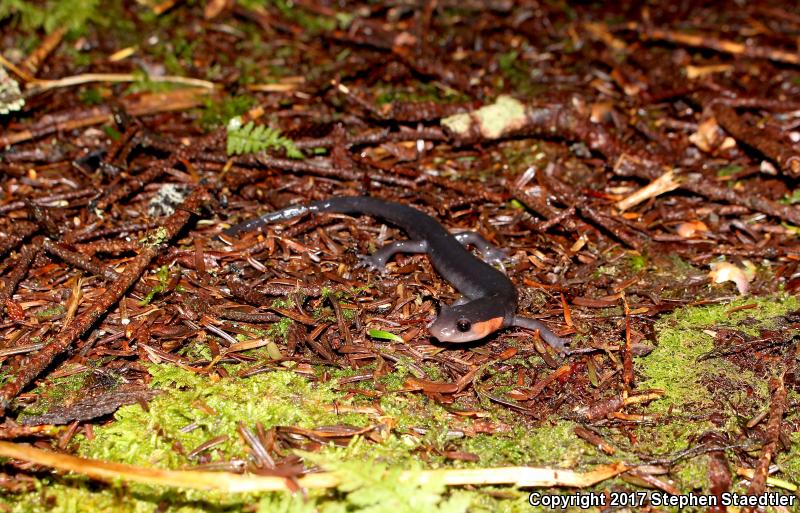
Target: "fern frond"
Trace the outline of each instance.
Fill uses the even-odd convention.
[[[265,125],[255,125],[252,121],[242,126],[238,122],[234,122],[235,118],[228,124],[227,139],[227,155],[239,155],[249,153],[255,153],[267,150],[284,149],[288,158],[300,159],[304,158],[303,153],[297,148],[292,140],[281,135],[279,131]]]
[[[96,21],[102,18],[100,0],[49,0],[45,2],[33,2],[29,0],[0,0],[0,21],[14,17],[22,30],[31,31],[43,28],[48,34],[58,28],[63,27],[71,31],[81,31],[85,25],[91,21]]]

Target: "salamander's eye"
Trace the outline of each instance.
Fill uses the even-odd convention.
[[[457,320],[456,325],[457,329],[461,332],[467,332],[471,329],[471,325],[470,321],[465,318],[462,318]]]

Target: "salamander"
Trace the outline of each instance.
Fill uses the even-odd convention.
[[[227,235],[234,236],[274,222],[288,220],[307,213],[322,213],[365,214],[384,220],[404,230],[411,239],[388,244],[372,255],[361,257],[361,265],[382,273],[387,262],[397,253],[427,253],[433,266],[462,296],[450,306],[443,306],[437,317],[428,327],[430,333],[441,342],[459,343],[479,340],[502,328],[516,326],[539,331],[541,338],[559,351],[564,351],[567,340],[556,335],[540,321],[517,315],[517,291],[510,278],[490,264],[501,264],[505,253],[494,247],[476,232],[450,233],[434,218],[414,208],[398,203],[365,196],[337,197],[304,205],[293,206],[269,213],[233,226],[223,232]],[[474,245],[486,261],[478,259],[465,245]]]

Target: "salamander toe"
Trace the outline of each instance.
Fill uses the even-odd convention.
[[[377,258],[373,255],[359,255],[358,258],[359,261],[356,267],[365,268],[371,271],[377,272],[381,274],[385,274],[386,270],[385,266],[386,264],[381,258]]]

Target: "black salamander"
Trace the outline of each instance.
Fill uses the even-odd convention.
[[[567,340],[556,335],[540,321],[517,315],[517,292],[509,278],[490,264],[500,264],[506,253],[494,247],[476,232],[451,234],[435,219],[417,209],[397,203],[364,196],[358,197],[337,197],[304,205],[290,207],[243,222],[224,231],[226,235],[235,235],[258,228],[269,223],[286,220],[308,213],[331,212],[349,214],[364,214],[382,219],[404,230],[411,240],[394,242],[385,246],[372,255],[361,257],[363,266],[382,272],[387,262],[397,253],[427,253],[434,268],[464,296],[450,306],[443,306],[438,316],[428,328],[431,334],[443,342],[467,342],[482,339],[501,328],[515,326],[539,331],[543,340],[560,351],[564,351]],[[476,247],[489,264],[477,258],[464,247],[470,244]]]

